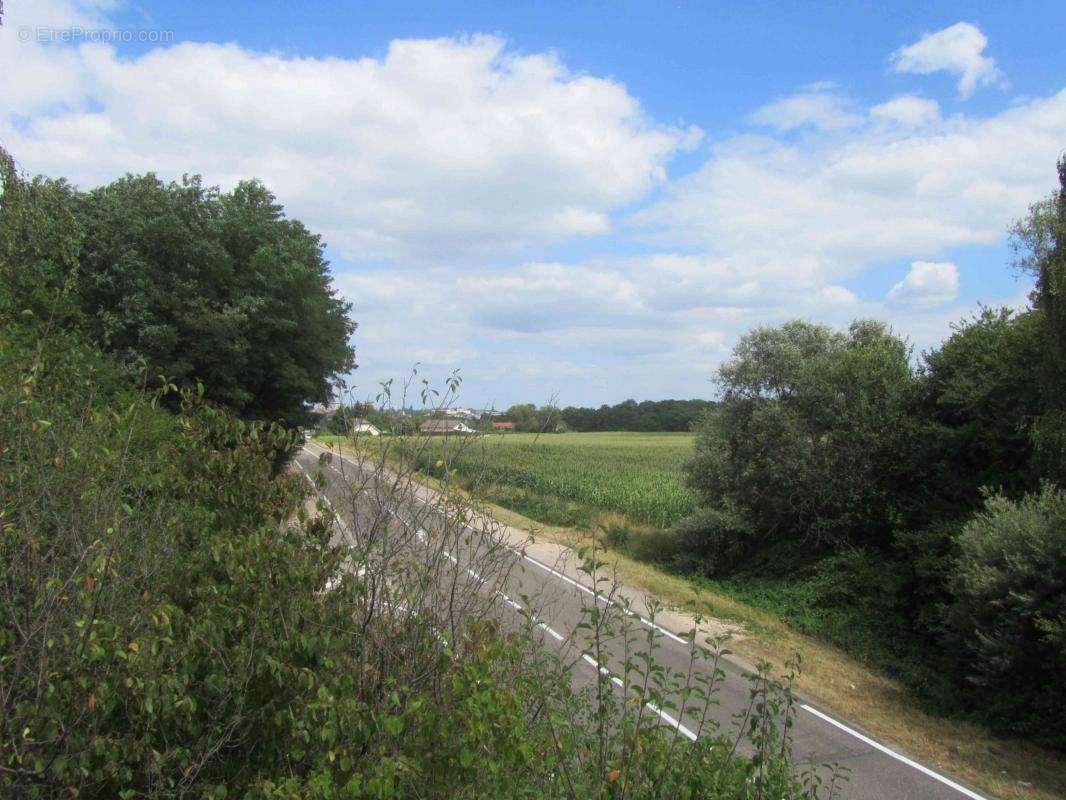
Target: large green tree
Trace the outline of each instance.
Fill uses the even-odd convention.
[[[858,321],[845,333],[796,319],[779,327],[760,327],[743,337],[717,375],[723,394],[717,413],[708,415],[698,429],[695,457],[689,466],[689,480],[707,505],[740,512],[752,525],[755,538],[797,537],[816,544],[884,542],[904,511],[901,506],[902,484],[912,482],[910,469],[916,435],[908,413],[915,382],[907,344],[878,322]]]
[[[19,317],[26,323],[33,319],[45,326],[59,327],[75,321],[80,313],[75,289],[81,235],[74,210],[75,190],[64,181],[38,177],[28,180],[20,175],[11,156],[0,147],[0,317],[8,328],[12,318]]]
[[[1019,314],[1007,309],[984,308],[972,319],[956,325],[951,336],[937,349],[926,354],[922,378],[920,413],[937,424],[939,474],[937,481],[942,501],[963,513],[979,504],[981,487],[1001,489],[1014,493],[1034,487],[1036,480],[1032,464],[1031,428],[1042,411],[1042,391],[1037,376],[1049,344],[1043,312],[1031,311]]]
[[[85,235],[79,259],[79,290],[90,331],[109,348],[130,360],[145,357],[153,370],[182,386],[203,382],[207,396],[246,417],[302,422],[306,403],[329,399],[333,377],[354,367],[354,352],[348,340],[355,327],[348,317],[350,307],[333,291],[321,241],[296,220],[287,219],[273,195],[258,181],[244,181],[227,194],[204,186],[198,176],[167,184],[151,174],[122,178],[79,197],[78,214]]]
[[[1049,340],[1039,369],[1032,377],[1041,386],[1045,411],[1033,424],[1032,431],[1037,471],[1062,485],[1066,485],[1066,156],[1058,162],[1059,188],[1046,199],[1032,206],[1029,215],[1014,227],[1014,244],[1019,255],[1015,265],[1035,276],[1036,284],[1032,297],[1036,311],[1043,315]]]

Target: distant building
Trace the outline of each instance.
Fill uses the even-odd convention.
[[[423,422],[419,429],[422,434],[432,435],[453,434],[473,434],[477,432],[468,426],[460,420],[454,419],[431,419]]]
[[[380,435],[380,430],[366,419],[358,418],[354,418],[349,425],[349,432],[353,434],[362,434],[376,437]]]
[[[493,430],[506,431],[514,431],[516,428],[514,421],[494,421],[491,423]]]
[[[477,419],[479,415],[471,409],[458,407],[460,408],[447,408],[442,410],[443,415],[447,418],[452,419],[457,419],[470,420]]]

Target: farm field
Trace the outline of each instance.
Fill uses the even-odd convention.
[[[409,449],[424,472],[439,477],[446,469],[466,487],[498,504],[542,522],[558,525],[587,526],[604,512],[615,512],[634,522],[661,528],[670,526],[695,509],[695,495],[684,486],[682,465],[692,456],[693,438],[689,433],[573,432],[537,436],[523,433],[484,436],[471,439],[449,437],[408,439]]]

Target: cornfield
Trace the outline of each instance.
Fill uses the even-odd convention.
[[[418,459],[423,470],[438,475],[446,468],[470,485],[518,489],[543,497],[569,501],[594,510],[619,512],[635,522],[668,528],[697,507],[694,494],[684,486],[682,466],[692,453],[692,435],[683,433],[618,433],[544,434],[535,439],[533,434],[488,435],[472,440],[442,437],[420,442]]]

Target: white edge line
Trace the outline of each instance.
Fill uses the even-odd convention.
[[[350,530],[339,513],[335,509],[328,497],[324,492],[320,491],[304,467],[300,464],[298,460],[294,459],[297,466],[302,472],[312,488],[325,503],[342,529],[349,538],[349,541],[354,542],[354,538]]]
[[[596,597],[608,605],[619,605],[613,600],[608,598],[577,581],[532,557],[514,548],[514,551],[533,564],[585,592]],[[639,621],[679,643],[687,645],[689,641],[634,612],[628,609],[624,609],[627,616],[636,617]]]
[[[677,719],[651,702],[646,701],[645,705],[663,720],[672,726],[678,731],[692,741],[697,741],[697,735]],[[624,682],[607,668],[602,666],[590,654],[582,653],[582,659],[600,673],[609,677],[617,686],[624,686]]]
[[[692,741],[697,741],[697,735],[678,720],[668,713],[647,701],[646,706],[661,717],[664,720],[675,727],[676,729]]]
[[[988,800],[983,796],[938,773],[933,770],[898,753],[842,723],[813,707],[802,703],[801,708],[885,754],[957,791],[972,800]],[[598,598],[606,604],[615,605],[615,601],[608,598],[521,551],[511,546],[512,551],[520,555],[524,559],[581,590]],[[693,732],[666,712],[647,702],[648,707],[694,742],[697,737]],[[687,640],[636,613],[626,609],[627,615],[636,617],[643,623],[681,644],[690,644]],[[595,668],[602,671],[606,670],[591,657],[584,653],[582,657]],[[563,637],[542,622],[537,623],[562,642]],[[520,611],[521,606],[504,595],[504,600]],[[620,679],[612,675],[612,680],[619,685],[623,685]],[[432,505],[418,498],[414,498],[426,506]],[[322,495],[331,510],[332,506],[326,497]],[[337,453],[342,460],[348,460],[343,454]],[[454,557],[445,552],[448,557],[455,561]],[[305,477],[311,482],[310,476],[305,473]]]
[[[564,637],[559,633],[545,623],[543,622],[537,622],[538,626],[553,636],[556,640],[561,642],[564,641]]]
[[[800,704],[801,708],[885,754],[911,767],[974,800],[988,800],[983,796],[969,789],[919,763],[912,760],[892,750],[886,746],[864,735],[815,708],[807,704]]]

